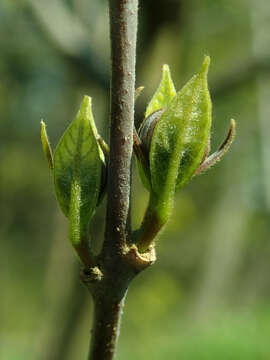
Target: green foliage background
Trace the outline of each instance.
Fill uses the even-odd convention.
[[[267,0],[248,1],[244,0],[178,0],[158,1],[142,0],[140,6],[140,22],[137,65],[137,85],[146,87],[137,104],[136,123],[140,123],[146,106],[159,82],[162,64],[169,63],[178,90],[198,69],[206,53],[212,58],[209,80],[213,103],[213,149],[222,141],[232,116],[237,122],[237,136],[232,148],[220,164],[188,184],[177,196],[173,215],[157,244],[158,262],[135,280],[128,294],[117,359],[242,360],[267,360],[270,356],[269,336],[270,330],[270,166],[269,123],[270,65],[269,26],[270,6]],[[78,280],[79,264],[67,238],[67,223],[57,206],[49,173],[41,148],[39,136],[40,119],[44,118],[54,148],[64,130],[76,114],[84,93],[93,97],[93,111],[100,133],[108,139],[109,52],[107,0],[65,0],[57,1],[27,0],[0,0],[0,273],[1,290],[0,303],[0,358],[6,360],[36,360],[85,359],[88,348],[92,306],[89,296]],[[133,193],[133,222],[136,227],[141,220],[146,203],[147,195],[134,170]],[[104,203],[92,223],[93,240],[97,248],[103,233]]]

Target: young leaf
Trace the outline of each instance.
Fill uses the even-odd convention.
[[[176,191],[184,185],[190,180],[200,164],[207,148],[210,135],[212,116],[212,107],[211,100],[208,88],[207,77],[210,62],[210,58],[206,57],[203,64],[200,72],[182,89],[183,93],[183,97],[184,109],[186,118],[185,133],[183,144],[182,153],[176,185]],[[189,99],[189,91],[193,92],[194,96]],[[186,102],[190,101],[189,106]]]
[[[168,65],[164,64],[162,71],[162,76],[161,81],[158,88],[152,98],[146,109],[145,118],[141,124],[139,130],[140,137],[145,137],[146,133],[148,132],[148,128],[152,126],[151,123],[152,118],[154,119],[157,112],[168,107],[169,104],[175,95],[176,91],[173,83]],[[150,167],[142,161],[136,154],[137,158],[137,162],[139,174],[142,182],[145,187],[150,191],[151,187],[151,183],[149,170],[146,168]],[[149,162],[149,153],[145,154],[147,162]],[[138,94],[141,92],[141,88],[137,88]],[[150,140],[148,143],[147,148],[150,147]],[[145,141],[143,141],[143,146],[145,145]]]
[[[164,113],[159,120],[154,130],[151,144],[150,155],[150,166],[153,202],[162,221],[166,222],[170,213],[172,207],[175,191],[186,183],[192,176],[202,161],[210,134],[211,120],[211,103],[207,83],[207,73],[210,60],[207,56],[199,73],[193,77],[173,99]]]
[[[78,113],[76,117],[63,135],[56,148],[54,155],[54,179],[56,195],[61,208],[65,215],[69,218],[70,224],[70,235],[73,245],[77,245],[87,228],[88,223],[97,205],[100,191],[101,182],[102,168],[104,161],[104,156],[98,142],[98,136],[93,117],[91,107],[91,98],[85,96]]]
[[[167,64],[163,65],[162,74],[162,78],[159,86],[147,107],[145,115],[145,119],[146,118],[155,111],[160,109],[167,108],[174,96],[175,96],[176,92],[171,76],[169,68]]]

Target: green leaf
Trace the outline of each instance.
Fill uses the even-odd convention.
[[[141,132],[147,122],[152,114],[161,109],[167,108],[169,104],[175,95],[176,91],[173,83],[168,65],[164,64],[162,71],[162,76],[161,81],[157,90],[156,91],[147,107],[144,120],[140,126],[139,132]],[[147,171],[146,167],[140,161],[140,159],[137,159],[137,164],[140,177],[142,182],[146,189],[150,191],[151,187],[150,177],[149,170]],[[147,158],[148,162],[148,154],[145,154]]]
[[[100,192],[102,169],[104,165],[104,156],[98,142],[99,137],[95,125],[91,108],[91,98],[85,96],[78,113],[76,117],[64,133],[56,148],[54,155],[54,179],[56,195],[61,208],[70,221],[70,235],[73,245],[77,245],[84,234],[87,230],[88,223],[96,208]]]
[[[211,121],[211,102],[207,84],[207,74],[210,61],[209,57],[206,57],[199,73],[193,77],[173,99],[164,113],[158,122],[153,133],[150,152],[150,167],[152,188],[153,206],[155,206],[158,214],[162,221],[166,222],[173,206],[173,202],[175,191],[184,185],[192,176],[202,161],[205,151],[210,133]]]
[[[53,159],[52,152],[47,134],[46,130],[46,126],[44,122],[41,119],[41,138],[42,146],[45,156],[47,160],[48,164],[50,170],[53,170]]]
[[[162,78],[159,86],[147,107],[145,115],[145,119],[146,118],[152,113],[157,110],[165,108],[167,108],[176,93],[176,91],[173,83],[168,65],[164,64],[163,66],[162,73]]]

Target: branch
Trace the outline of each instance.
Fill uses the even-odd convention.
[[[110,25],[112,72],[111,83],[110,148],[108,170],[108,195],[105,239],[101,253],[98,258],[96,267],[83,271],[82,279],[92,294],[94,301],[94,320],[89,357],[89,360],[112,360],[116,349],[124,300],[129,284],[138,271],[137,266],[145,267],[136,253],[136,249],[127,249],[130,238],[130,197],[131,163],[133,144],[134,106],[135,90],[135,66],[138,0],[109,0],[110,14]],[[146,266],[151,264],[152,259],[146,259]]]
[[[112,63],[111,94],[111,123],[110,146],[110,156],[108,174],[108,201],[106,231],[104,249],[111,251],[115,246],[115,250],[121,248],[126,244],[130,234],[129,214],[130,202],[130,191],[131,163],[133,140],[134,107],[135,89],[135,67],[136,45],[137,21],[137,12],[138,0],[110,0],[111,55]]]
[[[95,302],[94,313],[94,326],[93,328],[91,346],[89,356],[89,360],[112,360],[114,356],[117,344],[119,334],[120,330],[120,321],[124,304],[125,297],[118,301],[113,301],[109,298],[103,297],[99,302]]]

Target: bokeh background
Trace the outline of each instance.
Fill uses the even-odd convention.
[[[177,195],[173,216],[157,244],[158,262],[134,281],[127,297],[117,359],[250,360],[270,360],[270,354],[270,124],[270,3],[266,0],[140,0],[137,67],[137,86],[146,86],[136,106],[136,124],[140,123],[146,105],[158,84],[163,63],[169,63],[178,90],[198,70],[205,54],[209,54],[212,60],[209,81],[213,104],[212,149],[216,148],[224,139],[231,116],[237,120],[237,136],[231,150],[220,163],[207,173],[194,179]],[[45,120],[53,148],[77,111],[84,94],[92,95],[94,116],[100,133],[108,140],[109,85],[110,69],[107,0],[0,0],[0,283],[0,358],[4,360],[59,360],[86,359],[92,318],[92,301],[78,279],[80,266],[67,239],[67,221],[59,210],[54,197],[52,182],[40,144],[39,126],[41,117]],[[140,223],[148,196],[134,170],[133,193],[133,223],[135,228]],[[89,230],[96,244],[102,241],[105,203],[98,210]]]

